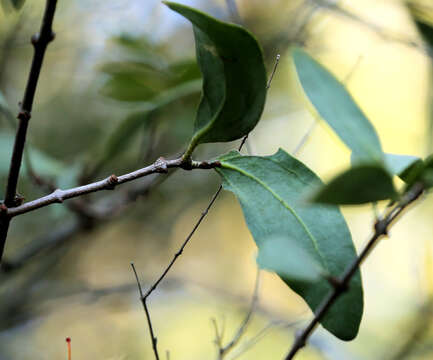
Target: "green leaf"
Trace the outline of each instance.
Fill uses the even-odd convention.
[[[413,2],[409,2],[408,5],[409,11],[419,31],[424,39],[431,48],[433,48],[433,12],[430,7],[423,6],[422,4],[418,4]]]
[[[348,227],[337,206],[306,204],[303,200],[303,194],[322,184],[320,179],[303,164],[280,149],[276,154],[267,157],[243,156],[236,152],[232,152],[220,158],[222,167],[215,170],[221,175],[224,188],[234,193],[241,204],[247,224],[259,249],[259,255],[265,245],[265,252],[273,239],[295,239],[298,246],[302,249],[329,274],[336,277],[340,276],[351,262],[357,257]],[[322,325],[333,334],[343,340],[352,340],[357,334],[363,311],[363,293],[359,271],[352,280],[349,291],[339,299],[322,321]],[[332,288],[325,279],[321,278],[313,282],[295,280],[297,275],[289,276],[283,274],[279,276],[296,292],[303,298],[314,312]],[[297,261],[289,251],[285,255],[288,262]]]
[[[127,116],[111,134],[106,143],[103,153],[102,157],[98,163],[98,167],[102,166],[109,161],[111,161],[121,154],[128,146],[132,140],[138,133],[139,128],[148,125],[150,118],[150,112],[139,112]]]
[[[134,137],[139,133],[138,130],[143,127],[148,125],[152,119],[155,112],[167,105],[184,97],[198,92],[201,85],[201,80],[192,80],[178,85],[162,93],[153,99],[153,102],[149,103],[145,103],[138,107],[134,113],[128,115],[113,131],[108,138],[103,148],[102,155],[97,163],[97,169],[114,159],[127,149]]]
[[[15,10],[20,10],[24,4],[25,2],[25,0],[1,0],[1,3],[2,7],[6,13],[7,12],[10,11],[11,7]]]
[[[404,180],[402,177],[405,172],[417,162],[422,160],[418,157],[409,155],[405,155],[393,154],[385,153],[385,163],[387,168],[391,174],[396,175],[400,177]]]
[[[44,176],[58,176],[65,171],[65,167],[62,163],[39,150],[26,145],[27,150],[30,158],[31,164],[37,174]],[[9,167],[14,141],[15,135],[10,133],[0,133],[0,152],[2,155],[0,158],[0,176],[6,176],[9,171]],[[26,165],[24,160],[22,166],[23,170],[26,171]]]
[[[100,90],[103,95],[121,101],[134,102],[151,101],[163,92],[183,84],[200,78],[200,73],[196,64],[190,61],[185,61],[177,62],[163,69],[152,66],[147,63],[135,61],[125,61],[121,62],[112,62],[106,63],[101,67],[100,71],[108,75],[109,77]]]
[[[266,94],[266,72],[262,54],[259,44],[252,34],[240,26],[220,21],[192,8],[171,2],[164,2],[168,7],[187,18],[193,24],[196,46],[197,60],[203,76],[203,93],[195,122],[193,137],[186,153],[188,157],[198,144],[212,142],[225,142],[235,140],[247,134],[255,127],[261,116],[264,107]]]
[[[341,82],[336,79],[330,72],[305,52],[300,49],[293,50],[293,60],[300,83],[307,97],[319,114],[330,126],[347,146],[351,149],[354,155],[359,161],[368,162],[382,162],[383,156],[380,141],[372,125]]]
[[[1,91],[0,92],[0,115],[3,114],[9,125],[14,129],[15,129],[16,125],[15,118],[6,99]]]
[[[353,167],[339,175],[324,186],[313,196],[312,201],[319,203],[334,204],[341,204],[350,205],[361,204],[389,199],[396,199],[398,195],[394,188],[391,176],[386,169],[379,165],[364,165],[360,164]]]
[[[285,278],[291,281],[314,282],[318,281],[326,272],[320,264],[303,248],[292,238],[280,236],[273,237],[264,240],[257,258],[257,263],[261,268],[273,271]],[[290,254],[290,261],[288,261],[287,254]]]

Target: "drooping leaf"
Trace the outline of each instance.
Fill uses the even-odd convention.
[[[195,122],[194,134],[187,152],[189,156],[198,144],[210,142],[223,142],[235,140],[249,133],[255,126],[259,120],[263,110],[266,96],[266,73],[262,53],[259,45],[255,38],[245,29],[237,25],[222,22],[190,7],[170,2],[164,2],[168,7],[185,17],[193,24],[196,46],[197,60],[203,76],[203,93]]]
[[[398,195],[393,184],[391,175],[381,165],[358,165],[353,167],[339,175],[317,191],[311,201],[319,203],[347,205],[353,205],[366,203],[389,199],[396,199]]]
[[[257,262],[260,267],[275,272],[281,276],[291,281],[314,282],[318,281],[326,272],[320,264],[303,248],[293,239],[287,237],[275,236],[268,239],[264,240],[257,258]],[[288,254],[290,254],[290,261],[288,261]]]
[[[267,157],[243,156],[236,152],[232,152],[220,158],[222,167],[217,169],[222,178],[224,188],[234,193],[241,204],[247,224],[260,251],[267,242],[271,243],[273,239],[292,239],[328,273],[336,277],[341,276],[348,265],[357,257],[349,230],[337,206],[307,204],[303,201],[305,193],[321,184],[320,179],[303,164],[289,155],[281,149],[275,154]],[[322,321],[324,327],[339,338],[345,340],[353,339],[357,334],[363,310],[363,298],[360,274],[358,272],[350,284],[350,290],[339,299]],[[323,277],[314,282],[294,280],[296,276],[290,277],[282,274],[278,274],[293,290],[303,297],[312,310],[316,309],[332,288]],[[296,261],[290,252],[286,252],[287,262]]]
[[[381,145],[375,130],[370,122],[341,82],[336,79],[329,71],[301,49],[295,49],[293,52],[293,60],[300,83],[307,97],[318,113],[330,126],[347,146],[352,150],[354,156],[362,162],[382,162],[383,156]]]
[[[26,145],[26,149],[30,158],[31,164],[37,174],[44,176],[57,176],[61,174],[65,171],[65,166],[59,161],[53,158],[41,151],[30,146]],[[14,142],[14,134],[8,133],[0,133],[0,152],[2,155],[0,158],[0,176],[5,176],[8,174],[10,161]],[[26,171],[26,164],[23,160],[22,167],[23,171]]]

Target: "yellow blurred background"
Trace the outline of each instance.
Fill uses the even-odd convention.
[[[29,284],[24,281],[38,266],[32,264],[25,270],[0,276],[3,286],[0,303],[7,303],[8,313],[1,312],[0,359],[66,359],[66,337],[72,337],[72,359],[153,359],[149,333],[129,262],[135,263],[145,289],[156,279],[177,250],[206,206],[219,181],[216,174],[197,174],[178,171],[148,197],[141,199],[122,217],[77,235],[56,257],[56,263]],[[404,2],[397,0],[375,0],[328,2],[337,6],[315,8],[316,1],[237,0],[240,16],[263,44],[269,70],[277,53],[281,53],[281,60],[269,93],[264,117],[249,138],[250,152],[261,155],[273,154],[279,147],[292,152],[316,119],[308,110],[294,79],[288,48],[297,41],[302,41],[311,54],[343,81],[377,130],[385,152],[425,156],[429,154],[429,89],[431,85],[431,61],[423,49],[423,43]],[[33,142],[52,156],[72,166],[86,156],[86,147],[107,134],[128,108],[102,96],[98,91],[102,81],[98,72],[101,64],[116,55],[109,38],[124,32],[146,36],[165,45],[174,56],[194,56],[193,34],[189,26],[159,2],[148,1],[59,1],[55,23],[56,39],[49,49],[41,77],[30,130]],[[248,310],[256,277],[256,249],[236,199],[229,193],[223,193],[166,279],[148,301],[162,358],[181,360],[217,358],[212,318],[224,329],[224,343],[231,339]],[[429,326],[433,319],[432,200],[428,197],[394,226],[389,238],[379,243],[362,268],[365,302],[364,316],[358,338],[346,344],[322,329],[316,331],[309,346],[297,355],[301,359],[433,359],[433,335]],[[273,274],[262,271],[258,307],[240,344],[227,355],[227,359],[281,359],[291,346],[294,333],[313,315],[303,301]],[[3,45],[9,31],[17,32],[12,42],[0,52],[0,89],[10,104],[17,104],[22,93],[31,54],[27,39],[39,26],[43,1],[27,2],[19,15],[0,13],[0,34]],[[326,181],[350,165],[350,153],[323,121],[319,121],[297,156]],[[41,235],[69,219],[55,204],[36,217],[31,213],[14,222],[6,254],[14,257],[36,234]],[[342,208],[358,251],[372,232],[374,215],[370,206]],[[224,0],[181,1],[226,20],[230,17]],[[214,156],[238,145],[234,143],[228,146],[210,145],[199,154],[202,158]],[[264,336],[249,349],[248,342],[265,329]],[[302,38],[296,32],[303,17],[307,20]],[[399,355],[407,342],[411,345],[409,354]],[[59,145],[53,137],[62,138],[66,148],[58,149]],[[172,149],[154,156],[170,156]],[[87,114],[79,123],[80,112]],[[14,312],[13,321],[6,316]]]

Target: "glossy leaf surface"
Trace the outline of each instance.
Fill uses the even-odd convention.
[[[266,72],[261,49],[256,39],[246,30],[238,25],[222,22],[190,7],[170,2],[164,2],[168,7],[177,12],[189,20],[193,25],[198,63],[203,76],[203,92],[194,127],[194,134],[187,152],[189,155],[198,144],[210,142],[225,142],[237,139],[249,133],[255,126],[259,120],[264,107],[266,94]]]

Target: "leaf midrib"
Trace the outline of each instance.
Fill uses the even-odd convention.
[[[276,193],[264,182],[262,180],[238,167],[231,164],[225,163],[227,162],[222,162],[222,166],[229,169],[236,171],[258,183],[260,185],[266,190],[286,208],[295,218],[304,230],[312,242],[314,247],[319,255],[325,266],[328,268],[326,262],[319,249],[316,238],[313,236],[302,219],[292,207],[283,199]],[[227,182],[233,186],[233,184],[228,178],[224,176]],[[286,170],[285,168],[282,169]]]

